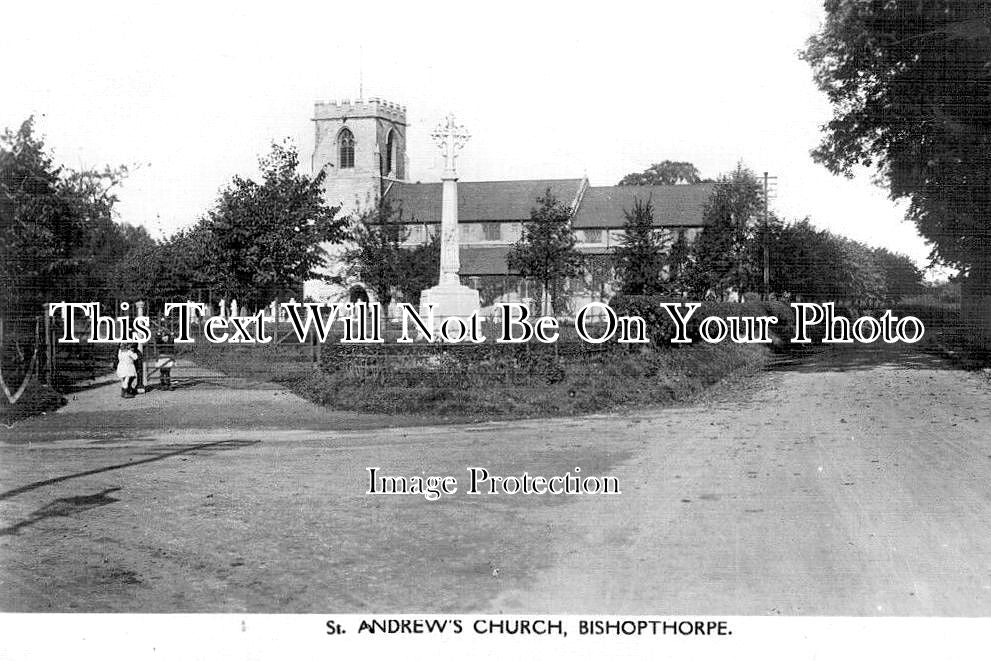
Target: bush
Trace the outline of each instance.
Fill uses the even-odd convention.
[[[947,302],[935,296],[929,295],[920,295],[904,299],[892,309],[898,317],[914,316],[920,319],[926,326],[949,327],[954,327],[959,325],[961,321],[960,312],[960,304]]]
[[[700,342],[699,326],[706,317],[713,316],[724,318],[739,317],[775,316],[779,321],[772,326],[773,346],[783,346],[794,333],[793,313],[788,304],[780,301],[754,301],[750,302],[702,302],[700,307],[692,316],[687,325],[688,336],[695,342]],[[670,343],[676,333],[676,326],[668,313],[661,307],[661,303],[688,303],[688,300],[659,296],[639,296],[619,295],[610,300],[610,306],[619,315],[635,315],[644,319],[652,346],[656,348],[684,346]]]
[[[325,346],[320,368],[284,382],[295,392],[323,406],[378,413],[433,415],[482,418],[572,415],[629,406],[658,406],[687,400],[729,375],[758,369],[766,363],[768,351],[759,345],[700,344],[678,351],[653,351],[644,346],[569,344],[549,345],[429,345]]]
[[[542,344],[529,342],[522,344],[387,344],[372,346],[334,344],[325,346],[321,358],[321,369],[327,373],[345,379],[352,378],[382,386],[411,388],[428,387],[481,388],[494,384],[531,386],[557,383],[564,378],[565,364],[587,366],[592,369],[603,361],[607,349],[584,343]]]
[[[647,334],[653,346],[658,347],[662,345],[670,346],[670,340],[676,336],[676,327],[670,316],[661,306],[662,303],[673,302],[683,302],[679,299],[673,299],[669,297],[642,295],[627,295],[619,294],[610,300],[609,305],[618,316],[637,316],[643,318],[647,327]]]
[[[12,405],[4,395],[0,393],[0,423],[10,425],[19,420],[57,409],[66,403],[66,398],[51,388],[36,381],[32,381],[27,387],[17,403]]]

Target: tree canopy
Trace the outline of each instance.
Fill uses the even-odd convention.
[[[633,208],[624,212],[625,219],[623,235],[615,252],[615,263],[620,293],[634,295],[650,295],[658,293],[664,288],[664,273],[666,240],[654,229],[653,206],[651,199],[635,198]]]
[[[665,160],[659,163],[655,163],[642,172],[626,174],[617,184],[621,186],[650,185],[698,184],[704,181],[695,166],[689,162],[680,162]]]
[[[580,273],[582,268],[582,257],[576,247],[577,240],[571,224],[572,209],[557,199],[549,188],[537,200],[538,206],[531,210],[530,219],[524,222],[520,239],[511,248],[507,256],[507,265],[522,276],[537,281],[542,289],[542,311],[548,314],[564,280]]]
[[[807,219],[787,224],[771,222],[768,243],[770,254],[770,291],[808,301],[843,301],[860,305],[892,304],[922,291],[922,274],[909,257],[893,253],[883,248],[873,248],[862,243],[817,229]]]
[[[440,234],[429,235],[423,243],[415,246],[405,245],[409,232],[402,210],[394,208],[387,200],[382,200],[375,206],[356,217],[348,231],[348,244],[342,255],[345,265],[345,276],[337,279],[342,282],[351,279],[359,279],[374,291],[379,302],[387,306],[398,292],[408,302],[418,305],[421,292],[437,283],[440,258]]]
[[[187,300],[206,301],[211,287],[208,270],[212,237],[202,224],[178,231],[168,239],[132,252],[117,263],[113,274],[114,293],[117,298],[130,301],[141,300],[147,301],[155,311],[162,309],[164,303]]]
[[[263,305],[286,290],[296,289],[306,280],[320,277],[319,269],[326,266],[327,253],[322,244],[341,242],[347,220],[338,216],[339,207],[329,206],[323,198],[323,171],[312,177],[298,173],[299,158],[296,148],[290,145],[273,144],[269,153],[260,159],[261,182],[238,176],[222,191],[216,205],[199,224],[209,237],[209,255],[205,267],[207,277],[217,289],[246,303]]]
[[[730,287],[742,294],[752,282],[755,266],[748,254],[752,247],[754,233],[763,205],[762,190],[754,174],[740,163],[731,173],[721,176],[717,181],[703,211],[705,225],[695,242],[692,280],[694,289],[700,294],[710,290],[721,298]]]
[[[41,303],[63,300],[110,301],[112,294],[112,276],[116,263],[133,251],[144,249],[155,243],[144,229],[117,222],[114,217],[115,190],[127,175],[127,167],[75,171],[57,165],[49,155],[42,139],[35,135],[33,118],[28,118],[16,131],[6,130],[0,137],[0,291],[0,313],[32,315],[41,313]]]
[[[802,57],[813,67],[815,81],[833,105],[833,118],[823,127],[825,136],[812,156],[834,172],[850,175],[856,165],[872,167],[887,181],[892,197],[910,200],[909,217],[915,221],[921,234],[934,243],[933,257],[967,271],[977,266],[983,279],[991,280],[989,212],[991,189],[991,14],[986,4],[954,0],[826,0],[826,24],[809,41]]]

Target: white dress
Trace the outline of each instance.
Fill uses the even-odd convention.
[[[118,378],[136,377],[137,374],[134,362],[139,356],[133,350],[120,350],[118,353],[118,363],[116,373]]]

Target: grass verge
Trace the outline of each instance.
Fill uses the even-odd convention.
[[[66,398],[51,388],[32,380],[18,400],[16,404],[11,404],[4,394],[0,394],[0,423],[9,426],[20,420],[33,416],[43,414],[57,409],[66,403]]]
[[[262,347],[198,344],[190,357],[201,365],[238,377],[277,382],[314,403],[334,409],[387,414],[436,416],[448,418],[484,419],[565,416],[634,407],[661,406],[694,399],[711,386],[729,377],[756,372],[766,366],[772,353],[766,345],[695,343],[670,349],[612,347],[606,351],[568,353],[567,347],[546,347],[537,351],[477,346],[452,347],[388,345],[362,349],[363,353],[326,346],[320,366],[314,365],[306,347],[288,346],[272,351]]]

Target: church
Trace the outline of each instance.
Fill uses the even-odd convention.
[[[461,283],[479,291],[482,307],[533,296],[530,285],[508,268],[506,258],[511,246],[520,238],[523,224],[548,188],[558,200],[570,205],[578,249],[586,258],[585,274],[565,284],[567,307],[575,309],[591,301],[607,301],[616,291],[610,256],[619,244],[625,220],[624,211],[632,208],[636,198],[653,200],[655,227],[673,239],[681,235],[691,242],[703,228],[703,209],[713,184],[650,186],[592,186],[586,177],[568,179],[547,179],[458,182],[458,222]],[[312,159],[312,173],[325,172],[326,201],[348,212],[368,208],[384,199],[401,212],[407,228],[407,245],[421,244],[438,231],[441,215],[441,183],[411,183],[406,152],[406,106],[375,98],[353,101],[317,102],[314,115],[315,141]],[[315,300],[340,299],[348,291],[319,281],[307,282],[304,295]]]

